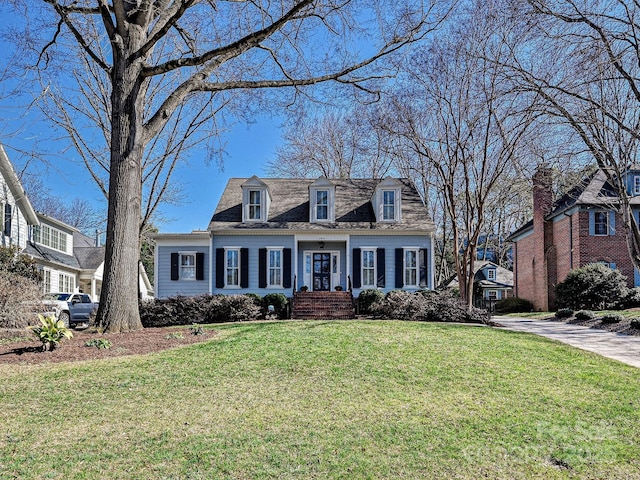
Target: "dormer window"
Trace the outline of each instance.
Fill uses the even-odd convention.
[[[378,184],[373,195],[372,202],[377,222],[401,222],[401,195],[402,183],[399,181],[388,176]]]
[[[249,220],[261,220],[261,190],[249,190]]]
[[[242,204],[243,208],[242,213],[243,222],[266,222],[268,218],[268,212],[270,204],[270,193],[267,185],[257,177],[253,176],[242,185]]]
[[[323,177],[321,177],[309,186],[310,212],[310,222],[335,222],[335,185],[330,181]]]
[[[387,221],[391,221],[395,220],[396,205],[395,196],[395,190],[383,190],[383,203],[382,207],[383,213],[383,220]]]
[[[328,190],[317,190],[316,193],[316,215],[317,220],[328,220],[328,211],[329,207],[328,202]]]
[[[640,195],[640,175],[637,175],[633,177],[634,179],[633,186],[634,184],[633,191],[634,195]]]
[[[495,281],[496,279],[496,270],[495,268],[491,268],[487,270],[487,279],[491,281]]]

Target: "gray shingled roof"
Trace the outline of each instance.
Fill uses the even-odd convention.
[[[86,269],[95,270],[103,263],[105,256],[105,247],[74,247],[74,254],[78,262],[81,269]]]
[[[364,229],[369,230],[413,230],[432,231],[434,226],[418,193],[407,179],[398,179],[402,185],[401,198],[402,210],[402,222],[394,223],[376,223],[371,201],[376,185],[382,180],[376,179],[328,179],[336,185],[335,196],[335,223],[309,223],[309,187],[316,179],[259,178],[268,186],[272,198],[268,221],[264,223],[250,222],[242,224],[242,185],[249,179],[245,178],[232,178],[228,182],[209,225],[209,230],[226,230],[230,229],[245,230],[275,229],[316,230]]]
[[[80,266],[77,260],[74,256],[68,255],[41,245],[36,245],[31,242],[28,242],[26,247],[23,252],[36,258],[68,266],[69,267],[78,269]]]

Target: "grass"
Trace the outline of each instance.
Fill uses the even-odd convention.
[[[154,355],[75,364],[1,367],[0,478],[105,479],[189,479],[346,478],[351,479],[476,478],[640,478],[640,370],[534,336],[480,327],[388,321],[332,322],[233,323],[214,327],[221,332],[214,340]]]

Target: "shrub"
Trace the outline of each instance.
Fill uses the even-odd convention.
[[[68,339],[73,337],[73,332],[65,326],[63,320],[57,320],[53,315],[45,317],[44,315],[38,314],[41,325],[28,327],[38,338],[43,343],[43,351],[50,351],[55,349],[63,339]]]
[[[640,307],[640,287],[636,287],[634,288],[628,289],[628,293],[621,301],[621,308],[631,308]]]
[[[112,343],[110,340],[102,338],[93,338],[85,343],[85,346],[90,347],[94,347],[100,349],[108,349],[112,347]]]
[[[20,253],[19,247],[15,246],[0,246],[0,270],[9,272],[34,281],[38,284],[42,279],[41,275],[38,269],[36,261],[31,257],[25,254]]]
[[[372,314],[374,309],[374,305],[383,301],[385,295],[382,291],[375,289],[365,289],[360,292],[357,299],[360,314]]]
[[[596,314],[592,311],[590,310],[581,310],[576,312],[574,316],[578,320],[588,320],[596,318]]]
[[[574,312],[572,309],[568,308],[561,308],[556,311],[555,316],[555,317],[560,319],[572,317]]]
[[[630,327],[636,329],[640,330],[640,318],[632,318],[630,322]]]
[[[522,298],[516,297],[510,297],[497,301],[495,305],[495,309],[496,313],[504,314],[505,313],[514,313],[531,312],[533,309],[533,305],[531,301]]]
[[[615,307],[628,295],[628,289],[626,285],[626,278],[617,270],[613,270],[604,264],[594,263],[581,268],[570,271],[565,280],[556,286],[556,300],[559,308],[602,310]]]
[[[613,314],[608,314],[604,315],[601,319],[602,324],[611,324],[618,323],[624,319],[624,316],[620,314],[615,313]]]
[[[274,308],[274,313],[280,318],[286,318],[287,312],[288,298],[284,294],[280,293],[270,293],[261,298],[261,306],[263,309],[265,316],[268,314],[268,308],[271,304]]]
[[[403,291],[393,291],[386,294],[382,301],[374,305],[374,312],[384,318],[392,319],[445,322],[485,323],[490,319],[487,311],[475,308],[468,309],[458,298],[447,292],[440,293],[429,291],[423,291],[414,293]]]
[[[6,270],[0,270],[0,328],[23,329],[32,324],[35,319],[37,314],[43,312],[44,308],[41,303],[42,293],[41,295],[42,287],[34,280]]]
[[[252,298],[245,295],[229,295],[222,298],[222,308],[225,313],[228,320],[233,322],[240,321],[254,320],[260,317],[261,311],[260,307],[255,304]]]

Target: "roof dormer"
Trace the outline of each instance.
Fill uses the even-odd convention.
[[[266,222],[268,218],[271,197],[268,186],[255,175],[242,184],[242,222]]]
[[[310,212],[310,222],[315,223],[328,223],[335,222],[335,184],[324,177],[321,177],[309,186]]]
[[[387,177],[376,186],[372,200],[372,204],[377,222],[401,222],[401,197],[402,183],[391,177]]]

